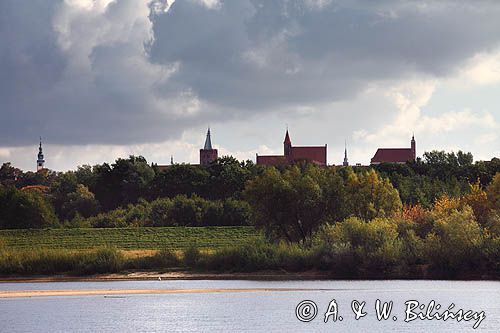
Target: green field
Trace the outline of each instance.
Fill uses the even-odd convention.
[[[58,249],[88,249],[105,246],[112,246],[116,248],[126,250],[166,248],[176,250],[185,248],[193,244],[200,248],[209,249],[215,249],[229,245],[239,245],[261,235],[252,227],[162,227],[144,228],[112,228],[106,229],[92,228],[70,229],[49,229],[39,230],[35,229],[21,230],[0,230],[0,245],[10,249],[26,249],[35,248]]]

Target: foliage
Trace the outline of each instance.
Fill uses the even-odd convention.
[[[454,207],[439,207],[435,209],[435,221],[433,229],[427,236],[425,240],[426,246],[426,256],[433,269],[450,273],[455,273],[461,270],[469,271],[479,267],[481,254],[480,253],[484,240],[483,232],[480,226],[475,219],[473,211],[470,207],[466,206],[456,208]]]
[[[58,221],[53,208],[43,194],[36,190],[18,190],[13,187],[6,188],[0,185],[0,228],[43,228],[57,225]]]
[[[31,275],[34,274],[54,274],[63,273],[80,274],[111,273],[121,271],[124,266],[124,258],[122,253],[112,248],[97,248],[91,251],[81,252],[55,250],[39,249],[16,251],[0,249],[0,274],[4,275],[15,274]]]
[[[390,216],[397,212],[402,205],[397,192],[392,186],[388,180],[380,178],[374,170],[356,174],[349,168],[339,172],[310,165],[306,165],[301,168],[294,166],[281,173],[276,169],[272,168],[267,169],[264,173],[248,183],[244,196],[252,208],[254,213],[256,226],[264,230],[269,237],[277,239],[284,239],[291,242],[296,241],[304,242],[311,237],[312,233],[327,221],[338,221],[350,216],[355,216],[367,219]]]
[[[366,272],[384,274],[391,271],[401,260],[402,256],[402,242],[399,238],[397,226],[393,221],[382,218],[378,218],[368,222],[355,217],[351,217],[340,223],[324,226],[318,236],[319,243],[322,248],[323,252],[330,253],[330,268],[335,270],[344,271],[348,268],[347,273],[363,274]],[[345,262],[347,258],[351,262]]]
[[[263,240],[256,240],[247,244],[237,245],[219,249],[209,255],[204,256],[198,260],[197,268],[200,269],[230,272],[249,272],[263,270],[278,269],[290,271],[302,271],[314,267],[313,260],[313,251],[297,244],[288,244],[283,242],[276,244],[266,242]]]
[[[489,185],[487,189],[487,196],[491,206],[491,208],[497,211],[500,211],[500,172],[497,172],[492,181]]]

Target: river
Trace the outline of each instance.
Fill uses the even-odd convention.
[[[0,292],[36,290],[99,291],[99,295],[84,295],[0,298],[0,332],[392,332],[500,332],[500,282],[490,281],[259,281],[233,280],[164,280],[158,281],[63,282],[31,283],[0,283]],[[425,315],[431,301],[436,302],[430,316],[448,309],[456,315],[458,310],[463,309],[463,320],[438,320]],[[377,320],[377,299],[381,309],[392,301],[392,310],[386,319]],[[148,290],[143,294],[127,294],[127,290]],[[415,308],[408,313],[408,308],[417,303],[426,309]],[[324,317],[330,305],[331,314],[325,324]],[[418,318],[418,311],[422,313],[423,319]],[[436,311],[437,303],[442,307]],[[360,316],[356,321],[355,312]]]

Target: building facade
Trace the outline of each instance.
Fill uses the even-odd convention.
[[[378,148],[374,156],[371,160],[372,165],[383,163],[397,163],[401,164],[405,163],[409,161],[416,161],[416,142],[414,136],[412,136],[410,148]]]
[[[283,143],[284,147],[284,155],[256,155],[256,163],[259,165],[265,165],[272,166],[285,165],[300,161],[307,161],[318,165],[325,166],[327,165],[327,145],[321,146],[293,146],[287,129]]]

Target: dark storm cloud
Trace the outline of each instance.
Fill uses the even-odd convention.
[[[492,3],[470,4],[459,2],[385,2],[375,6],[373,1],[357,2],[335,2],[315,7],[306,1],[255,0],[251,1],[226,1],[216,10],[198,5],[194,2],[177,1],[168,13],[156,16],[154,22],[155,41],[151,54],[153,60],[160,63],[180,61],[183,66],[174,79],[194,89],[201,97],[214,103],[249,109],[314,103],[346,98],[353,95],[370,80],[397,78],[414,73],[439,76],[450,74],[465,60],[477,52],[498,46],[500,26],[500,7]],[[260,56],[264,62],[258,66]]]
[[[27,144],[40,134],[47,136],[55,143],[132,143],[160,141],[179,136],[184,129],[204,123],[303,106],[314,107],[323,103],[351,98],[371,82],[418,76],[450,76],[472,55],[497,48],[500,40],[500,5],[495,2],[457,2],[385,1],[298,1],[258,0],[224,1],[214,6],[204,5],[201,0],[177,0],[168,11],[154,10],[149,14],[142,0],[124,0],[113,2],[102,12],[76,9],[61,1],[47,0],[24,2],[5,0],[0,2],[0,117],[0,140],[2,146]],[[161,8],[161,3],[155,0],[150,8]],[[356,117],[370,110],[360,110]]]

